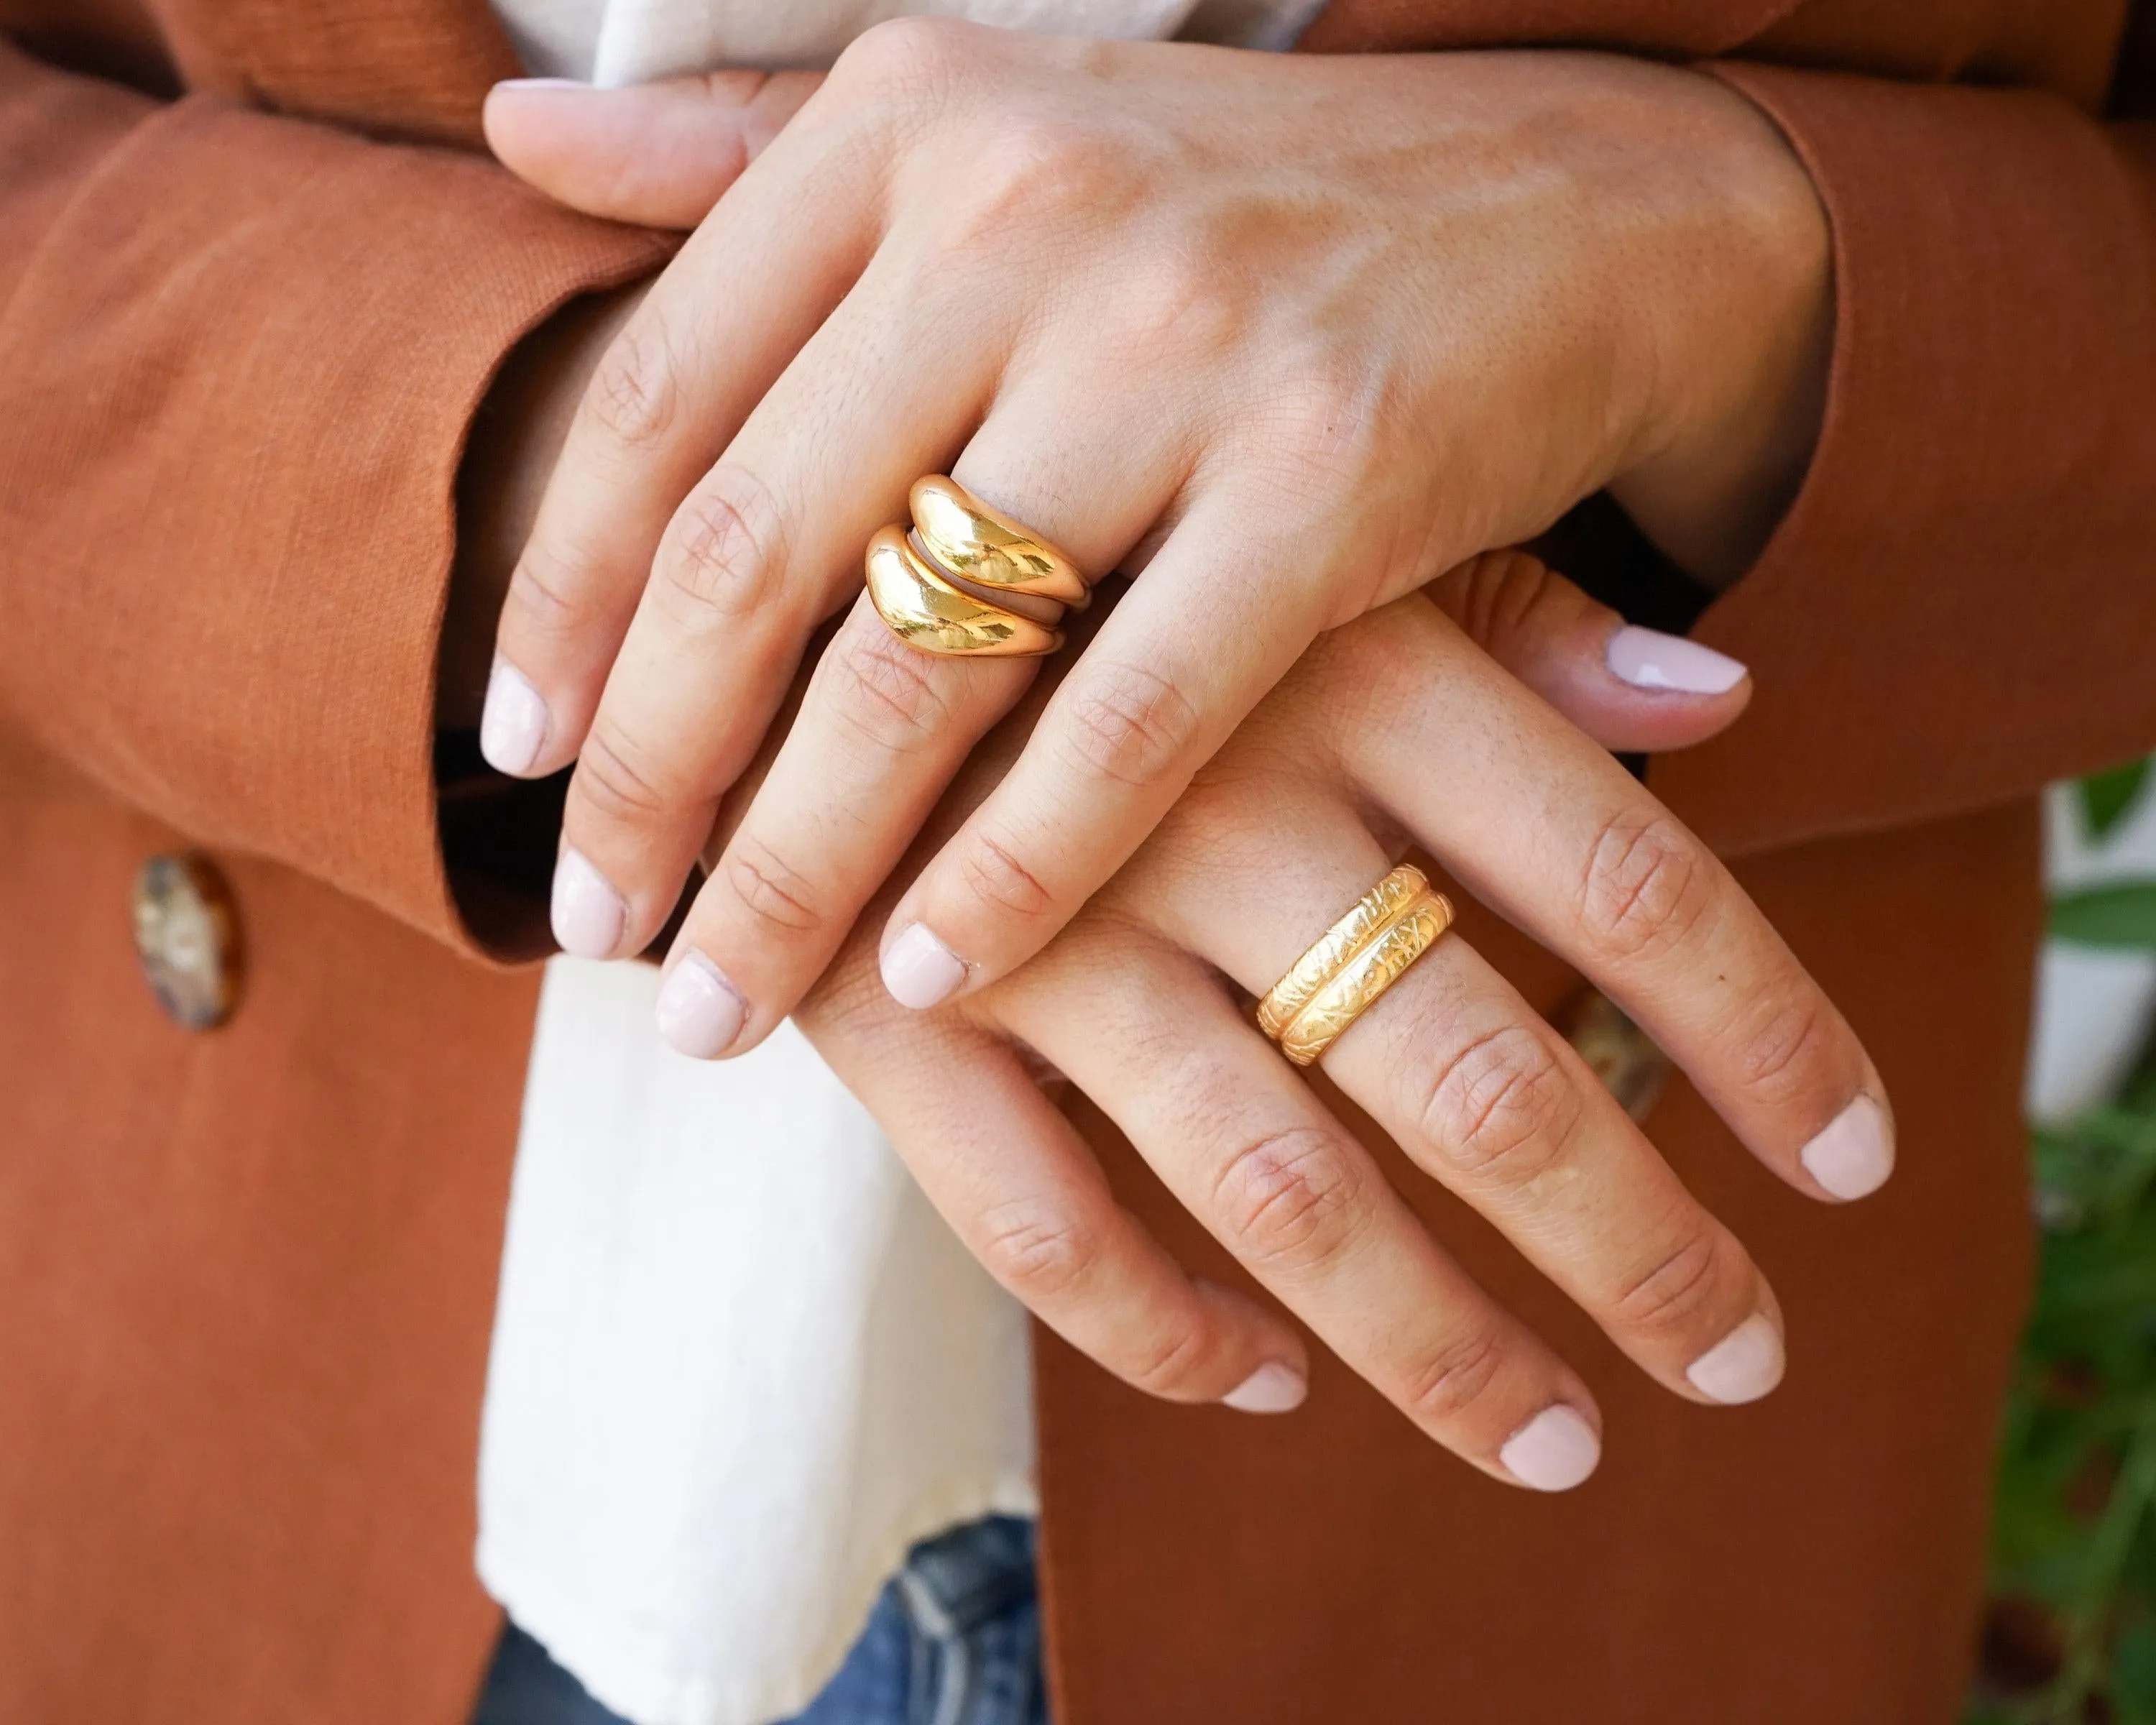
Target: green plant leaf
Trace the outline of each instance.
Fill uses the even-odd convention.
[[[2150,772],[2150,761],[2146,757],[2082,779],[2077,786],[2083,818],[2091,838],[2100,839],[2107,835],[2133,807],[2145,788]]]
[[[2062,895],[2051,901],[2049,932],[2058,940],[2099,947],[2144,949],[2156,948],[2156,880],[2135,880]]]

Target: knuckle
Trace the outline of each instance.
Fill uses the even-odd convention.
[[[1097,1236],[1065,1210],[1026,1199],[1001,1205],[984,1217],[978,1249],[982,1262],[997,1281],[1029,1307],[1055,1304],[1083,1288],[1092,1279],[1102,1252]]]
[[[1203,1328],[1194,1324],[1177,1324],[1140,1343],[1131,1358],[1121,1367],[1121,1374],[1135,1387],[1148,1394],[1168,1400],[1188,1399],[1211,1353]]]
[[[1537,557],[1517,549],[1502,549],[1483,553],[1445,578],[1451,608],[1465,634],[1502,658],[1506,647],[1532,634],[1550,600],[1558,593],[1558,578]]]
[[[741,468],[723,465],[715,470],[685,502],[670,525],[658,566],[660,594],[672,620],[694,629],[731,626],[762,611],[781,590],[786,569],[785,542],[781,515],[767,488]]]
[[[854,94],[911,100],[941,95],[965,74],[982,50],[975,33],[958,19],[916,15],[890,18],[875,24],[857,36],[840,54],[832,68],[831,79]]]
[[[535,541],[527,547],[515,567],[504,602],[505,619],[513,619],[517,628],[526,634],[552,640],[575,640],[589,624],[589,608],[582,597],[579,570],[554,547]]]
[[[1201,721],[1198,709],[1173,681],[1149,670],[1126,664],[1111,664],[1091,673],[1070,692],[1064,735],[1084,766],[1109,779],[1135,788],[1154,784],[1190,748]]]
[[[1438,1063],[1417,1117],[1427,1139],[1450,1172],[1472,1182],[1517,1191],[1544,1183],[1567,1159],[1582,1119],[1583,1103],[1568,1074],[1543,1039],[1524,1026],[1509,1025],[1471,1040]]]
[[[675,420],[679,399],[679,386],[668,345],[656,335],[633,326],[624,330],[605,350],[593,375],[583,403],[588,417],[619,444],[631,449],[646,449],[663,440]]]
[[[920,747],[947,730],[952,717],[951,705],[939,685],[938,660],[911,648],[880,624],[873,629],[850,630],[844,649],[831,656],[833,706],[841,722],[878,750],[901,752]]]
[[[1336,1260],[1349,1248],[1359,1228],[1363,1183],[1359,1163],[1332,1133],[1306,1126],[1270,1133],[1239,1147],[1225,1158],[1214,1185],[1214,1203],[1230,1250],[1254,1266],[1309,1270]]]
[[[1389,386],[1383,372],[1369,361],[1345,350],[1328,350],[1306,354],[1288,363],[1261,406],[1249,417],[1245,428],[1254,454],[1276,483],[1313,503],[1355,490],[1383,459]]]
[[[725,877],[737,901],[758,922],[776,929],[796,933],[814,932],[828,920],[817,904],[819,895],[811,881],[754,835],[745,832],[737,834],[726,851],[723,865]]]
[[[597,813],[612,823],[635,826],[648,825],[671,809],[672,799],[649,766],[639,763],[640,751],[625,739],[616,726],[595,723],[580,754],[574,781],[580,797]]]
[[[1613,1315],[1627,1330],[1653,1334],[1684,1334],[1693,1329],[1697,1320],[1717,1307],[1727,1282],[1729,1253],[1728,1241],[1714,1230],[1702,1228],[1693,1232],[1646,1271],[1628,1280],[1617,1291]]]
[[[1820,1069],[1829,1037],[1830,1014],[1824,999],[1808,987],[1790,996],[1777,991],[1738,1016],[1732,1029],[1734,1072],[1741,1086],[1749,1094],[1773,1102],[1803,1093]]]
[[[1612,960],[1631,961],[1667,954],[1702,925],[1714,898],[1715,865],[1700,843],[1671,816],[1660,810],[1632,808],[1614,815],[1598,832],[1590,847],[1578,893],[1578,916],[1584,933]]]
[[[988,833],[975,833],[959,859],[960,877],[976,898],[1014,916],[1030,920],[1049,913],[1055,901],[1045,883],[1021,861],[1014,850]]]
[[[1450,1424],[1472,1412],[1484,1400],[1497,1380],[1504,1362],[1505,1347],[1495,1332],[1480,1326],[1454,1339],[1410,1370],[1404,1390],[1404,1405],[1417,1420],[1434,1426]]]

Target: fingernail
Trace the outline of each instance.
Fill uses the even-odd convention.
[[[655,1003],[655,1018],[660,1036],[680,1054],[708,1060],[724,1052],[738,1036],[747,1014],[745,1000],[711,961],[693,948],[683,953],[668,973]]]
[[[594,958],[611,957],[621,940],[627,912],[622,898],[599,872],[574,849],[562,850],[554,876],[551,911],[553,932],[564,951],[576,956]]]
[[[1803,1165],[1822,1189],[1840,1199],[1854,1200],[1866,1197],[1880,1188],[1892,1173],[1895,1153],[1884,1110],[1871,1097],[1860,1095],[1804,1147],[1799,1156]]]
[[[529,77],[501,80],[494,85],[494,89],[508,89],[521,90],[590,90],[595,86],[581,80],[558,77]]]
[[[1300,1406],[1306,1396],[1306,1381],[1301,1371],[1283,1363],[1269,1362],[1258,1368],[1234,1389],[1220,1398],[1224,1405],[1241,1412],[1257,1414],[1284,1414]]]
[[[1577,1411],[1560,1403],[1543,1409],[1508,1440],[1499,1452],[1500,1461],[1519,1482],[1534,1490],[1552,1492],[1567,1491],[1580,1484],[1594,1472],[1599,1461],[1600,1442],[1594,1430]]]
[[[1608,669],[1622,681],[1642,689],[1704,696],[1719,695],[1728,691],[1748,675],[1747,667],[1739,661],[1692,640],[1638,626],[1625,624],[1611,635],[1604,652]]]
[[[901,1004],[918,1010],[932,1008],[950,997],[966,979],[966,965],[923,924],[909,924],[881,957],[881,973],[889,993]]]
[[[1784,1346],[1780,1331],[1764,1313],[1754,1313],[1691,1363],[1685,1374],[1696,1389],[1718,1403],[1735,1406],[1758,1400],[1770,1393],[1781,1381],[1784,1368]]]
[[[496,660],[490,672],[480,727],[480,747],[484,759],[499,772],[513,776],[527,773],[538,757],[547,732],[547,712],[544,701],[530,681],[508,663]]]

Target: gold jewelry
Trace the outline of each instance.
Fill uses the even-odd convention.
[[[1443,894],[1432,891],[1420,870],[1404,864],[1391,871],[1316,942],[1260,1003],[1260,1026],[1299,1067],[1311,1065],[1445,933],[1453,919],[1453,906]]]
[[[1054,600],[1079,609],[1090,601],[1090,588],[1074,562],[1046,540],[993,511],[948,477],[931,475],[915,482],[908,501],[918,542],[927,557],[949,573],[981,586]]]
[[[1419,900],[1363,948],[1320,991],[1279,1039],[1287,1060],[1301,1067],[1312,1065],[1446,932],[1453,919],[1452,906],[1442,894],[1431,893]]]
[[[868,591],[880,615],[898,636],[921,650],[946,655],[1037,656],[1057,650],[1065,637],[1051,621],[1040,621],[994,603],[974,587],[1080,608],[1089,600],[1089,589],[1075,563],[1048,541],[993,511],[945,475],[928,475],[916,482],[910,495],[913,532],[898,524],[880,530],[870,541],[865,559]]]
[[[1429,890],[1427,878],[1419,868],[1404,864],[1394,869],[1315,942],[1259,1003],[1257,1020],[1265,1034],[1277,1041],[1294,1019],[1333,975],[1399,913]]]
[[[867,587],[872,603],[886,625],[910,645],[936,655],[983,656],[1038,656],[1055,651],[1063,643],[1063,632],[978,598],[957,588],[914,549],[900,526],[881,528],[870,540],[865,559]]]

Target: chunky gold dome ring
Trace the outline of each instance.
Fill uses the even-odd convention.
[[[1418,960],[1441,939],[1453,921],[1453,906],[1443,893],[1433,891],[1419,870],[1405,864],[1392,870],[1317,940],[1259,1003],[1258,1025],[1298,1067],[1312,1065]]]
[[[912,533],[896,525],[881,529],[870,542],[865,562],[870,601],[893,633],[922,651],[952,655],[1036,656],[1054,652],[1064,640],[1060,629],[996,603],[990,594],[1009,594],[1081,608],[1090,591],[1075,563],[1045,538],[992,511],[947,477],[932,475],[916,482],[910,493]]]

